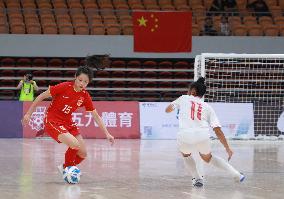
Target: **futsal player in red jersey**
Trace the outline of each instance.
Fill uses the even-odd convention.
[[[88,83],[92,81],[93,75],[93,67],[97,68],[98,70],[104,68],[108,63],[108,56],[97,56],[93,55],[86,58],[86,65],[78,68],[75,74],[75,80],[73,81],[60,83],[54,86],[50,86],[49,89],[39,95],[34,101],[22,120],[23,125],[26,125],[29,121],[34,109],[38,104],[40,102],[47,98],[52,97],[52,101],[47,111],[44,123],[45,125],[45,131],[51,137],[59,143],[63,143],[68,146],[68,148],[65,154],[65,163],[58,166],[59,171],[63,173],[64,168],[70,166],[75,166],[82,162],[86,157],[87,153],[86,150],[86,146],[77,126],[72,120],[72,113],[80,107],[85,107],[86,111],[92,112],[93,117],[100,128],[105,134],[107,139],[113,144],[114,142],[114,138],[108,131],[93,105],[90,95],[86,89]]]

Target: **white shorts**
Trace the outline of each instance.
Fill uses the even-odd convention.
[[[210,141],[209,139],[194,143],[187,143],[180,139],[177,140],[178,146],[179,151],[183,153],[184,154],[190,154],[195,151],[196,151],[202,154],[207,154],[211,153],[211,148]]]

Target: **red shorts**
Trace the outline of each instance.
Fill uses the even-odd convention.
[[[75,123],[65,124],[55,122],[51,121],[45,121],[45,127],[44,131],[50,135],[50,137],[51,137],[59,143],[62,143],[58,140],[58,136],[61,134],[65,133],[69,133],[73,135],[74,136],[76,136],[80,134],[79,132],[79,128],[77,127]]]

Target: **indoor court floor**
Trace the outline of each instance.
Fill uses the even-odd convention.
[[[0,168],[1,172],[0,183],[0,199],[107,199],[166,199],[170,198],[183,199],[282,199],[284,194],[284,141],[230,141],[234,154],[230,163],[247,176],[246,180],[241,184],[235,183],[233,179],[225,173],[202,163],[198,162],[202,172],[205,176],[205,188],[196,188],[192,187],[190,175],[185,170],[182,159],[176,148],[176,140],[116,140],[115,146],[111,146],[106,140],[98,140],[90,139],[86,140],[88,151],[88,158],[78,167],[82,170],[81,182],[76,185],[70,185],[64,182],[57,170],[57,166],[63,162],[66,147],[49,139],[0,139]],[[219,141],[212,141],[212,151],[225,159],[227,157]]]

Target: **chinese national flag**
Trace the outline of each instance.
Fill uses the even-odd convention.
[[[191,27],[192,21],[192,17],[190,12],[150,12],[134,11],[133,14],[133,21],[134,43],[134,52],[139,52],[191,52],[192,40],[192,32]]]

